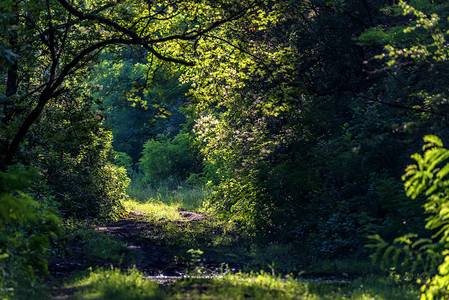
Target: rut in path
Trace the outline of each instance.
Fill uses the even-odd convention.
[[[111,223],[105,226],[97,226],[95,229],[100,232],[102,232],[117,238],[127,245],[127,247],[135,252],[135,261],[132,261],[136,268],[152,276],[157,276],[161,275],[168,276],[181,276],[185,274],[185,271],[188,266],[184,263],[167,263],[167,258],[165,255],[164,247],[156,245],[150,238],[146,238],[143,236],[151,236],[155,234],[154,225],[146,220],[145,215],[140,212],[131,210],[126,217],[116,222]],[[180,211],[181,219],[174,222],[193,222],[203,220],[205,216],[199,213],[187,211]]]

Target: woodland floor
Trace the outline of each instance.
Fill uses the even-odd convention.
[[[156,291],[163,294],[156,299],[339,299],[417,299],[416,287],[407,283],[397,282],[397,278],[387,278],[374,274],[372,267],[358,263],[343,264],[336,262],[321,264],[310,272],[303,273],[302,259],[292,247],[269,244],[258,246],[232,228],[207,215],[198,212],[179,210],[179,215],[174,219],[154,218],[144,213],[131,209],[122,219],[104,224],[75,226],[67,240],[64,254],[53,257],[49,261],[50,276],[46,284],[51,288],[51,299],[110,299],[110,296],[83,293],[92,287],[70,284],[81,278],[86,278],[96,270],[115,270],[119,269],[124,271],[136,268],[143,276],[143,281],[157,281]],[[129,299],[127,292],[136,286],[131,285],[124,288],[124,294],[114,295],[113,299]],[[231,275],[217,281],[212,279],[224,272]],[[295,277],[280,278],[278,274],[290,274]],[[131,299],[154,299],[139,296],[136,298],[131,295]],[[125,279],[121,279],[117,284],[123,283]],[[274,264],[277,268],[274,276]]]
[[[65,280],[78,272],[92,268],[107,268],[113,266],[125,269],[133,267],[147,275],[149,280],[156,281],[160,284],[167,284],[181,278],[194,268],[199,266],[204,269],[205,273],[212,274],[220,272],[225,264],[234,271],[240,269],[240,265],[233,263],[199,262],[193,266],[189,261],[175,259],[173,246],[160,241],[164,239],[163,235],[166,228],[161,228],[161,222],[174,223],[178,228],[191,227],[193,222],[200,226],[207,217],[201,213],[183,210],[179,211],[181,218],[173,221],[168,221],[163,219],[156,222],[149,220],[144,213],[132,210],[123,218],[106,224],[94,226],[95,232],[106,234],[114,240],[125,246],[130,251],[122,251],[122,256],[118,264],[100,258],[95,261],[84,250],[85,240],[76,239],[67,241],[65,255],[49,259],[49,270],[51,277],[48,284],[53,286],[52,299],[69,299],[77,290],[64,287]]]

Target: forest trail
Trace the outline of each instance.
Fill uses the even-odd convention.
[[[179,211],[181,218],[169,221],[163,219],[158,222],[152,221],[145,213],[131,209],[123,218],[93,227],[94,231],[101,234],[105,234],[126,247],[129,251],[124,251],[118,265],[100,259],[96,261],[88,258],[83,247],[87,241],[81,240],[72,240],[67,242],[67,254],[63,257],[56,257],[49,260],[49,269],[51,276],[50,282],[54,287],[52,294],[52,299],[71,299],[76,290],[64,287],[65,281],[75,274],[91,268],[108,268],[112,266],[125,269],[134,267],[138,270],[145,273],[148,279],[156,281],[160,284],[167,284],[186,275],[189,269],[193,268],[189,261],[173,259],[173,253],[168,249],[173,247],[159,242],[163,237],[165,228],[160,228],[160,222],[172,223],[180,227],[185,227],[204,220],[208,217],[201,213],[184,210]],[[210,263],[200,263],[201,267],[210,273],[218,272],[222,264]]]
[[[118,260],[105,259],[99,256],[94,256],[86,250],[89,240],[75,238],[68,241],[67,246],[70,250],[64,257],[50,259],[49,264],[51,278],[47,283],[52,286],[51,299],[96,299],[95,293],[101,288],[98,282],[109,282],[120,285],[126,281],[125,277],[110,279],[111,272],[105,272],[120,269],[122,276],[134,268],[141,274],[139,283],[153,281],[158,283],[146,292],[157,291],[164,299],[197,299],[211,296],[210,299],[234,299],[243,295],[253,299],[260,299],[268,291],[279,299],[295,299],[310,292],[326,295],[336,289],[340,294],[360,290],[360,284],[346,277],[309,275],[295,278],[282,278],[266,273],[255,273],[250,276],[239,273],[251,263],[251,256],[237,247],[245,248],[244,241],[234,237],[235,232],[230,231],[210,216],[188,210],[179,210],[179,217],[174,219],[155,219],[140,211],[130,210],[123,218],[103,224],[92,226],[88,229],[90,233],[84,236],[91,240],[106,237],[122,247],[115,252],[120,255]],[[122,294],[113,294],[114,299],[125,299],[132,298],[129,287],[135,288],[134,281],[118,289]],[[399,291],[400,297],[386,297],[386,299],[417,299],[410,297],[405,289]],[[88,281],[89,274],[100,274],[102,281],[96,281],[97,286]],[[285,254],[276,256],[290,263],[296,259]],[[106,250],[112,244],[103,240],[98,244]],[[231,276],[220,280],[211,280],[212,277],[222,277],[223,271]],[[263,258],[264,252],[257,252],[253,259]],[[250,270],[262,270],[253,263]],[[217,240],[229,239],[220,245]],[[222,297],[221,293],[230,291],[227,295]],[[243,277],[231,277],[236,273]],[[108,295],[97,299],[109,299]],[[392,293],[396,293],[395,289],[388,288]],[[295,289],[293,295],[289,289]],[[99,269],[104,272],[94,273]],[[109,285],[109,289],[116,287]]]
[[[127,246],[127,248],[134,252],[134,260],[130,263],[135,265],[137,269],[146,273],[150,276],[183,276],[188,266],[184,263],[167,263],[167,258],[165,255],[164,246],[158,245],[151,239],[157,237],[158,233],[153,222],[147,220],[146,214],[135,210],[131,210],[126,217],[115,222],[95,227],[96,231],[105,233],[113,237],[117,238]],[[175,221],[179,223],[200,221],[204,219],[205,215],[196,212],[184,211],[179,211],[182,218]]]

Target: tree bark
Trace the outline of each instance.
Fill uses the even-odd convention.
[[[19,145],[23,140],[32,124],[38,119],[42,112],[45,106],[48,102],[53,96],[51,92],[44,90],[40,96],[38,104],[30,113],[24,121],[17,132],[7,150],[4,160],[4,165],[10,165],[14,157],[18,150]]]

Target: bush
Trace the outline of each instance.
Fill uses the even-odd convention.
[[[133,164],[132,159],[127,153],[123,152],[118,152],[116,153],[116,157],[114,160],[114,164],[120,167],[124,167],[128,172],[128,175],[132,170],[132,168]]]
[[[120,201],[126,198],[126,188],[130,181],[127,177],[125,168],[110,164],[114,157],[114,153],[112,149],[112,134],[102,126],[100,120],[101,114],[92,110],[92,108],[67,104],[67,107],[50,107],[43,116],[44,122],[39,123],[32,133],[30,143],[32,149],[29,154],[30,157],[38,157],[31,162],[35,164],[41,169],[44,176],[46,188],[45,193],[54,196],[54,200],[59,203],[59,207],[64,217],[89,218],[113,218],[119,216],[123,211]]]
[[[13,298],[40,298],[43,291],[38,286],[41,282],[40,278],[47,273],[47,258],[51,251],[51,246],[55,246],[62,229],[60,220],[54,212],[45,208],[24,192],[34,177],[32,172],[15,168],[6,173],[0,171],[0,274],[0,298],[4,299]]]
[[[144,177],[147,182],[154,183],[165,181],[169,178],[175,181],[184,181],[190,174],[194,172],[197,164],[197,159],[193,154],[189,146],[188,134],[180,134],[171,140],[167,136],[159,135],[156,140],[152,139],[145,143],[139,165],[144,173]]]
[[[123,211],[120,201],[126,199],[126,188],[130,182],[125,168],[116,166],[107,161],[107,153],[110,149],[110,144],[108,141],[98,153],[91,151],[91,145],[87,146],[88,150],[84,153],[80,153],[77,157],[65,156],[61,159],[58,152],[50,152],[41,160],[41,164],[44,169],[45,175],[51,194],[55,195],[55,200],[60,203],[60,209],[65,217],[92,218],[113,218],[119,216]]]
[[[407,167],[406,173],[403,177],[405,189],[408,196],[414,199],[423,194],[428,197],[424,206],[427,216],[425,228],[435,232],[431,239],[417,238],[417,234],[407,234],[396,239],[391,246],[378,235],[369,236],[375,242],[367,246],[377,250],[373,255],[374,260],[382,253],[382,263],[390,262],[403,268],[411,265],[413,271],[418,265],[431,274],[437,270],[438,274],[430,277],[421,288],[422,294],[420,299],[445,299],[449,297],[449,178],[449,163],[446,163],[449,158],[449,150],[445,149],[440,138],[432,135],[424,136],[425,144],[423,148],[426,152],[422,155],[416,153],[411,156],[417,163]]]

